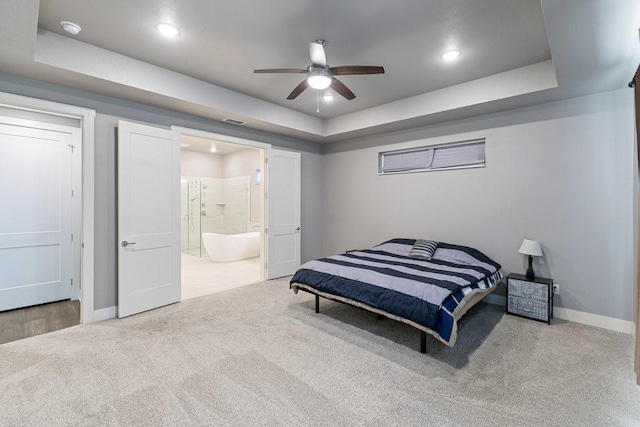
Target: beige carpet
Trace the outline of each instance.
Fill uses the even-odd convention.
[[[427,355],[419,353],[419,333],[415,329],[342,304],[321,300],[321,314],[313,312],[313,296],[301,293],[294,296],[285,279],[252,285],[186,301],[125,319],[78,326],[45,335],[0,345],[0,425],[14,426],[23,425],[303,425],[604,426],[640,426],[640,387],[635,386],[633,368],[633,341],[631,336],[558,320],[552,326],[503,314],[502,308],[484,303],[471,310],[461,322],[458,343],[452,350],[429,338]]]

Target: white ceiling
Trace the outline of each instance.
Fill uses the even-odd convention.
[[[209,0],[147,0],[138,3],[127,0],[4,0],[0,5],[0,71],[220,120],[229,117],[248,122],[245,126],[319,142],[340,141],[491,112],[625,87],[640,59],[638,32],[640,25],[640,2],[633,0],[444,0],[365,1],[317,0],[236,0],[232,2]],[[308,43],[316,39],[325,39],[329,65],[381,65],[387,70],[384,75],[344,76],[340,79],[358,96],[350,102],[337,96],[332,104],[322,104],[316,113],[316,91],[309,89],[292,102],[285,97],[304,77],[297,74],[253,74],[255,68],[306,68],[309,64]],[[169,22],[180,28],[182,34],[174,39],[162,38],[154,28],[157,22]],[[59,21],[68,19],[82,26],[81,34],[72,37],[61,29]],[[440,54],[451,47],[462,50],[462,57],[450,64],[440,59]]]
[[[252,149],[242,145],[234,144],[225,142],[187,135],[181,135],[181,150],[186,151],[191,151],[205,153],[211,153],[218,155],[224,155],[248,149]],[[214,147],[216,151],[212,152],[210,148]]]

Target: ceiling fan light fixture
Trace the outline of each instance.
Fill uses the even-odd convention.
[[[156,28],[159,32],[165,36],[170,38],[178,36],[181,32],[176,27],[170,24],[166,23],[157,23]]]
[[[323,96],[323,102],[330,102],[334,100],[334,98],[333,94],[329,93],[325,93]]]
[[[319,90],[323,90],[327,88],[331,85],[332,79],[331,75],[324,69],[316,70],[310,72],[307,77],[307,83],[311,88]]]
[[[441,56],[442,59],[446,61],[451,61],[457,59],[461,54],[462,53],[458,50],[451,50],[444,52]]]

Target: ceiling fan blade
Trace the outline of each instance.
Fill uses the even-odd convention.
[[[307,69],[257,69],[252,72],[257,73],[295,73],[302,74],[307,73]]]
[[[348,100],[352,100],[356,97],[354,93],[349,89],[341,82],[334,77],[333,78],[330,87],[338,93]]]
[[[334,75],[353,75],[376,74],[381,74],[385,73],[384,67],[378,66],[338,66],[329,68],[330,72]]]
[[[299,85],[294,88],[287,98],[288,100],[292,100],[294,99],[304,91],[308,86],[307,80],[305,78]]]
[[[313,65],[322,67],[326,67],[326,56],[324,48],[324,44],[316,41],[309,44],[309,52],[311,61]]]

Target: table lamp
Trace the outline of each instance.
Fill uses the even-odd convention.
[[[525,255],[528,255],[528,268],[526,272],[526,277],[529,279],[534,279],[535,277],[534,272],[532,266],[532,262],[533,256],[542,256],[542,249],[540,243],[536,241],[532,240],[525,239],[522,244],[518,252]]]

